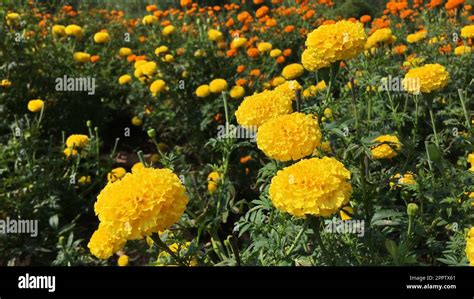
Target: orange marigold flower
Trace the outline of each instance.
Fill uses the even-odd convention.
[[[238,66],[236,71],[238,72],[236,73],[241,73],[245,71],[245,66],[244,65],[240,65]]]
[[[360,17],[360,22],[365,23],[367,23],[371,21],[371,16],[367,15],[364,15]]]
[[[283,55],[286,57],[290,56],[292,54],[292,50],[289,48],[288,48],[283,51]]]
[[[157,6],[155,5],[148,5],[147,7],[146,5],[146,10],[149,12],[153,12],[157,10]]]
[[[239,79],[236,81],[236,85],[241,86],[243,86],[247,84],[247,80],[245,79]]]
[[[93,63],[95,63],[99,61],[100,60],[100,56],[96,55],[94,55],[90,57],[90,61]]]
[[[261,71],[258,69],[253,69],[250,71],[250,75],[253,76],[259,76],[261,75]]]
[[[257,48],[252,47],[247,50],[247,55],[250,57],[255,58],[259,56],[259,52]]]
[[[289,33],[293,32],[295,30],[295,26],[293,25],[289,25],[284,28],[284,32]]]

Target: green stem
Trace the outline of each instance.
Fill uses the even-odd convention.
[[[435,141],[436,146],[439,148],[439,142],[435,125],[434,117],[432,108],[430,108],[429,111],[432,127],[434,135]]]
[[[301,228],[295,239],[292,244],[288,250],[285,255],[287,257],[292,253],[295,248],[297,244],[300,240],[303,234],[307,227],[307,222],[305,222]]]
[[[151,237],[152,239],[158,247],[167,252],[176,262],[182,266],[187,266],[187,264],[177,255],[162,241],[158,233],[158,236],[155,238]]]
[[[466,120],[466,128],[470,129],[469,128],[471,127],[470,122],[470,121],[467,110],[465,104],[464,100],[463,91],[462,89],[458,89],[458,93],[461,104],[463,110],[464,116]]]
[[[311,227],[313,231],[313,237],[314,241],[318,244],[321,250],[323,257],[328,258],[329,256],[325,246],[322,240],[320,233],[321,222],[319,217],[312,216],[308,216],[308,220]]]

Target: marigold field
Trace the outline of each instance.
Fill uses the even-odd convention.
[[[251,266],[474,265],[474,48],[474,1],[462,0],[397,0],[368,2],[354,0],[128,1],[5,1],[0,4],[0,261],[0,265],[213,266]],[[22,220],[38,223],[37,235],[10,224]]]

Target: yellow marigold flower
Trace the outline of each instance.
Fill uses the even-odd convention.
[[[209,174],[207,178],[208,182],[208,191],[212,194],[216,191],[220,180],[222,179],[222,175],[219,173],[215,171],[214,171],[210,173]]]
[[[172,25],[167,25],[166,27],[162,29],[162,35],[164,36],[168,36],[175,32],[176,30],[176,28]]]
[[[159,93],[163,92],[166,88],[166,82],[160,79],[159,79],[155,81],[150,85],[150,90],[153,96],[157,96]]]
[[[125,176],[126,172],[126,170],[122,167],[117,167],[119,168],[115,168],[110,171],[107,176],[108,181],[112,183],[121,179],[121,178]]]
[[[156,16],[152,15],[148,15],[144,17],[143,16],[142,23],[144,25],[152,25],[158,22],[158,18]]]
[[[201,57],[206,56],[206,54],[204,50],[200,49],[199,49],[195,51],[194,56],[197,57]]]
[[[3,79],[0,83],[0,86],[5,87],[9,87],[13,84],[12,83],[11,81],[7,79]]]
[[[461,29],[461,37],[466,38],[473,38],[474,36],[474,25],[467,25]]]
[[[65,156],[69,158],[71,156],[76,156],[78,153],[79,152],[75,149],[69,147],[67,148],[63,151],[63,152]]]
[[[93,38],[95,42],[95,43],[102,44],[106,43],[110,41],[110,35],[106,32],[99,32],[95,34]]]
[[[392,33],[391,29],[387,28],[383,28],[375,31],[372,35],[368,37],[367,42],[365,46],[365,49],[369,49],[375,46],[377,46],[381,44],[390,42],[391,40]]]
[[[409,34],[407,37],[407,42],[410,43],[415,43],[420,41],[424,39],[427,35],[427,31],[425,30],[421,30],[413,34]]]
[[[52,32],[54,36],[66,36],[65,26],[61,25],[53,25],[52,28]]]
[[[275,77],[272,81],[272,84],[270,84],[274,87],[276,87],[285,83],[286,81],[286,79],[285,78],[281,76],[279,76]]]
[[[127,74],[125,75],[120,76],[118,81],[120,85],[122,85],[126,84],[130,82],[132,78],[130,75]]]
[[[213,93],[220,93],[228,89],[228,84],[226,80],[219,78],[216,79],[212,80],[209,85],[210,91]]]
[[[473,171],[474,173],[474,152],[469,154],[467,159],[468,163],[472,164],[471,165],[470,169],[469,170],[469,171]]]
[[[164,61],[169,62],[175,61],[174,60],[174,56],[170,54],[166,54],[164,58]]]
[[[75,52],[73,55],[73,59],[77,62],[86,63],[86,62],[90,62],[91,55],[87,53],[83,52]]]
[[[144,123],[143,122],[138,116],[134,116],[131,121],[132,125],[136,126],[140,126]]]
[[[122,248],[127,241],[117,236],[116,236],[102,225],[100,224],[98,229],[94,233],[91,238],[87,246],[92,254],[98,258],[103,259],[107,259]]]
[[[396,156],[401,149],[401,144],[399,140],[396,136],[392,135],[383,135],[374,139],[373,142],[380,143],[380,144],[372,147],[371,149],[372,159],[391,159]]]
[[[12,12],[13,13],[8,13],[5,17],[7,25],[10,26],[11,24],[16,22],[20,20],[20,15],[18,13]]]
[[[297,81],[286,81],[285,83],[280,85],[273,90],[266,90],[260,93],[245,97],[244,99],[235,113],[236,118],[239,125],[246,127],[256,126],[257,127],[262,125],[262,124],[270,119],[279,115],[288,114],[292,112],[292,101],[296,99],[296,95],[295,91],[302,88]]]
[[[340,216],[343,221],[350,220],[353,218],[349,215],[352,215],[354,213],[353,210],[354,209],[350,206],[344,206],[340,211]]]
[[[322,134],[321,134],[317,120],[311,115],[307,115],[302,113],[297,112],[290,114],[277,116],[269,120],[259,127],[257,135],[257,147],[261,150],[269,157],[276,160],[281,161],[297,160],[312,154],[316,147],[320,146]]]
[[[282,55],[282,51],[279,49],[274,49],[270,51],[270,56],[274,58],[277,57],[281,56]]]
[[[44,102],[43,101],[39,99],[34,99],[36,100],[30,100],[28,103],[27,107],[30,112],[34,112],[34,113],[38,112],[42,110],[44,106]]]
[[[325,157],[321,159],[317,158],[305,159],[294,164],[279,171],[276,176],[272,178],[269,190],[270,198],[276,208],[297,217],[305,217],[306,215],[325,216],[329,216],[337,212],[340,207],[348,203],[352,192],[352,187],[349,181],[351,176],[350,172],[346,169],[342,163],[333,158]]]
[[[132,55],[132,53],[133,53],[131,49],[126,47],[123,47],[119,49],[119,56],[122,57],[126,57],[130,55]]]
[[[161,54],[169,51],[169,48],[168,47],[163,45],[164,46],[160,46],[155,49],[155,55],[159,56]]]
[[[399,173],[396,174],[391,177],[390,180],[389,184],[391,188],[392,189],[396,189],[394,188],[400,187],[404,185],[415,185],[416,183],[415,178],[414,180],[414,175],[412,172],[408,172],[403,175],[402,175]]]
[[[266,42],[262,42],[258,44],[257,47],[258,51],[263,53],[268,52],[272,50],[273,46],[271,43]]]
[[[462,56],[460,55],[470,54],[472,50],[471,47],[467,46],[459,46],[457,48],[456,46],[454,53],[456,54],[454,55]]]
[[[248,41],[247,38],[241,37],[237,38],[234,38],[231,43],[230,45],[231,49],[237,49],[242,47],[246,45],[247,41]]]
[[[471,266],[474,266],[474,227],[471,227],[468,233],[468,238],[466,244],[466,250],[465,248],[466,255],[469,261]]]
[[[301,76],[304,72],[304,68],[301,64],[297,63],[295,63],[285,66],[282,72],[282,76],[286,79],[288,80],[292,80],[297,78]]]
[[[89,142],[89,138],[87,135],[79,134],[72,134],[74,135],[70,135],[66,140],[66,146],[70,148],[84,148]]]
[[[208,39],[211,41],[218,42],[222,41],[224,37],[222,33],[222,32],[219,31],[214,29],[210,29],[208,32]]]
[[[195,94],[200,98],[204,98],[210,95],[210,89],[209,85],[205,84],[200,86],[196,89]]]
[[[131,171],[133,173],[137,172],[140,169],[145,168],[145,165],[143,163],[139,162],[136,163],[132,166]]]
[[[117,264],[119,265],[117,266],[123,267],[128,265],[129,261],[129,257],[126,255],[121,255],[118,259]]]
[[[80,39],[83,37],[84,33],[82,27],[72,24],[74,25],[70,25],[66,26],[65,31],[65,33],[69,36],[73,36],[78,39]]]
[[[231,88],[230,93],[229,93],[231,98],[235,99],[239,99],[243,97],[245,95],[245,91],[244,87],[240,86],[235,86]]]
[[[428,93],[439,90],[443,88],[449,83],[450,79],[449,74],[443,66],[439,64],[426,64],[425,66],[410,69],[408,73],[405,76],[402,82],[403,88],[407,91],[411,93],[416,94],[420,92],[424,93]]]
[[[79,184],[83,185],[90,184],[91,182],[91,176],[81,176],[78,181]]]
[[[326,118],[332,118],[333,114],[333,112],[331,108],[328,107],[324,109],[323,114]]]
[[[91,253],[100,258],[107,258],[122,247],[127,240],[135,240],[140,239],[153,233],[157,233],[168,228],[180,219],[188,202],[188,198],[185,193],[185,189],[177,176],[169,169],[140,168],[132,173],[127,173],[121,180],[107,184],[98,196],[94,208],[100,222],[98,231],[104,232],[102,238],[104,242],[96,248],[98,242],[92,237],[89,246]]]
[[[362,23],[355,23],[343,20],[334,24],[324,25],[320,26],[309,34],[306,41],[306,49],[302,55],[302,63],[305,68],[310,71],[315,71],[321,68],[329,67],[333,63],[343,60],[348,60],[356,56],[363,51],[367,38]]]

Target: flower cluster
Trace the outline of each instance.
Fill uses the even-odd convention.
[[[381,135],[372,141],[379,144],[371,148],[372,159],[391,159],[398,155],[398,154],[401,149],[401,144],[399,140],[396,136],[390,135]]]
[[[411,93],[415,94],[420,92],[425,93],[430,93],[434,91],[437,91],[443,88],[449,83],[450,79],[449,74],[443,66],[439,64],[426,64],[425,66],[410,69],[410,70],[405,76],[402,83],[405,90]],[[417,84],[412,84],[413,81]]]

